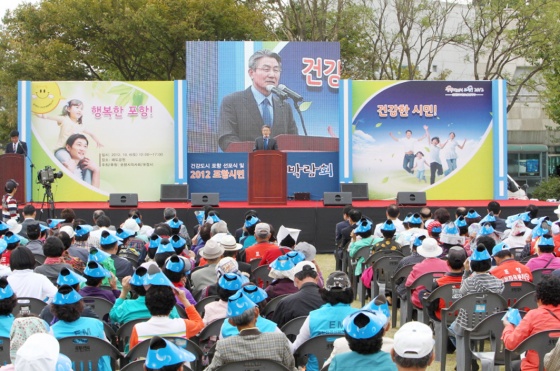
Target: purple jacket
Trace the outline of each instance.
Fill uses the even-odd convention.
[[[120,290],[112,290],[102,289],[98,287],[89,286],[85,286],[79,290],[79,294],[85,297],[97,297],[105,299],[109,301],[114,304],[116,299],[120,296]]]
[[[560,268],[560,258],[556,257],[551,253],[541,253],[539,256],[531,259],[526,263],[526,267],[533,271],[537,269],[547,268],[556,269]]]

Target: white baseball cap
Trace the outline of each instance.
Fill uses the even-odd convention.
[[[422,358],[430,354],[433,350],[435,342],[433,338],[433,334],[430,327],[423,323],[415,321],[411,321],[403,325],[394,335],[394,349],[395,353],[404,358],[411,358],[415,359]]]

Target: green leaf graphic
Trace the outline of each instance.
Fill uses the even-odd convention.
[[[309,109],[312,103],[313,102],[303,102],[300,106],[300,111],[304,112]]]

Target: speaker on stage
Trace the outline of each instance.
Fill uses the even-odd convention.
[[[191,205],[194,206],[204,206],[208,205],[213,206],[219,206],[219,193],[191,193]]]
[[[352,204],[352,193],[350,192],[324,192],[324,196],[323,200],[325,206],[345,205]]]
[[[397,204],[405,206],[407,205],[418,206],[422,206],[426,205],[426,192],[397,192]]]
[[[136,207],[138,204],[138,194],[134,193],[111,193],[109,200],[109,206],[112,207],[126,206],[127,207]]]
[[[163,202],[184,202],[188,201],[188,193],[189,191],[188,184],[161,184],[160,201]]]
[[[340,183],[340,192],[352,192],[352,200],[362,200],[369,201],[368,187],[368,183]]]

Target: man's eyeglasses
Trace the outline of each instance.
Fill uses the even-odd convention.
[[[281,73],[282,71],[282,69],[277,67],[273,68],[269,67],[264,66],[266,67],[260,67],[256,68],[256,70],[260,70],[264,72],[264,73],[268,73],[272,71],[273,72],[276,74]]]

